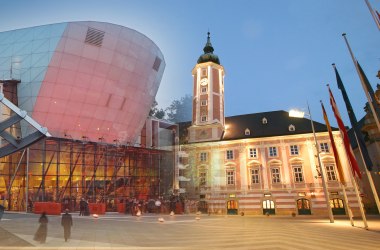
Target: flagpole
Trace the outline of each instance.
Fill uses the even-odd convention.
[[[342,184],[342,189],[345,202],[347,207],[348,215],[350,220],[351,226],[354,226],[353,216],[352,211],[349,204],[348,199],[346,192],[346,184]]]
[[[380,132],[380,124],[377,114],[373,105],[372,100],[369,94],[369,92],[363,80],[358,67],[357,62],[354,56],[345,34],[344,32],[342,35],[343,36],[347,46],[352,58],[354,64],[360,79],[362,86],[364,90],[370,107],[374,118],[378,129]]]
[[[361,215],[364,225],[364,229],[368,230],[368,224],[366,218],[364,209],[362,201],[362,197],[361,199],[358,189],[358,186],[352,171],[348,171],[356,196],[360,211]],[[348,158],[347,160],[349,165],[351,165],[351,169],[353,169],[352,164]],[[346,155],[348,155],[348,153],[345,147],[344,148],[345,152],[346,150]],[[342,138],[344,138],[344,135],[342,135],[342,131],[340,131]]]
[[[351,172],[352,171],[348,171],[351,173],[349,173],[351,180],[352,183],[354,188],[357,200],[358,201],[361,214],[364,225],[364,229],[368,230],[368,225],[364,210],[363,204],[362,202],[362,198],[360,196],[358,189],[358,185],[356,181]]]
[[[376,188],[374,184],[372,176],[370,171],[367,169],[365,161],[363,160],[365,172],[368,178],[371,189],[375,200],[378,211],[379,214],[380,212],[380,203],[378,194],[376,190]],[[364,160],[363,155],[361,148],[358,146],[360,154],[361,154],[362,160],[363,158]],[[357,143],[359,143],[356,133],[355,134],[354,132]]]
[[[328,212],[330,223],[334,223],[334,219],[330,205],[329,200],[330,202],[329,194],[327,190],[325,172],[323,171],[322,164],[320,157],[319,146],[316,135],[315,131],[314,124],[309,106],[309,105],[307,102],[308,111],[310,118],[312,128],[317,154],[319,169],[321,173],[323,189],[326,201],[326,204]]]
[[[350,220],[351,226],[354,226],[354,224],[352,212],[349,205],[348,198],[346,192],[346,182],[345,180],[341,162],[340,159],[335,142],[330,123],[327,116],[322,100],[320,100],[321,105],[325,122],[326,122],[326,126],[328,130],[329,136],[331,142],[331,146],[333,151],[337,170],[339,179],[338,180],[340,181],[343,193],[344,200],[347,208],[348,214]]]
[[[368,0],[365,0],[366,3],[373,18],[379,30],[380,30],[380,23],[377,17],[370,4]]]
[[[372,162],[366,148],[365,142],[362,135],[360,130],[357,125],[357,120],[350,102],[346,91],[337,69],[334,63],[332,65],[334,69],[336,75],[338,87],[341,91],[346,105],[347,110],[354,133],[359,150],[364,166],[369,182],[379,213],[380,213],[380,204],[376,188],[374,185],[371,173],[369,170],[372,168]]]

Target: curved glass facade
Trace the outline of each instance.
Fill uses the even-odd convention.
[[[112,143],[116,141],[123,144],[133,144],[142,128],[158,89],[165,67],[165,61],[159,48],[148,38],[135,30],[114,24],[95,22],[71,22],[47,25],[10,31],[0,33],[0,78],[5,79],[13,78],[22,81],[18,86],[18,104],[20,108],[27,111],[37,122],[46,127],[54,137],[65,137],[90,141],[102,141]],[[28,130],[26,126],[21,129],[24,135]]]

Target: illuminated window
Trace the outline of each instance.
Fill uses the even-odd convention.
[[[227,150],[226,153],[226,158],[227,160],[231,160],[235,158],[234,157],[233,150]]]
[[[275,147],[269,147],[269,157],[277,157],[277,148]]]
[[[262,118],[262,124],[267,124],[268,120],[267,122],[267,118],[263,117],[265,118]]]
[[[249,148],[249,158],[257,158],[257,149],[255,148]]]
[[[293,166],[294,177],[294,181],[297,183],[303,182],[304,180],[302,170],[302,166]]]
[[[207,160],[207,153],[205,152],[201,152],[200,155],[200,161],[202,162],[206,162]]]
[[[201,106],[207,106],[207,100],[201,100]]]
[[[328,143],[320,143],[320,151],[325,153],[329,153],[329,147]]]
[[[235,171],[233,170],[228,170],[226,171],[227,181],[227,185],[234,185],[235,183]]]
[[[272,179],[272,183],[280,183],[281,179],[280,181],[280,169],[278,168],[271,168]]]
[[[258,184],[260,183],[259,174],[259,169],[255,168],[257,169],[251,169],[251,183],[254,184]]]
[[[336,172],[335,174],[335,169],[333,165],[326,165],[325,168],[326,168],[326,172],[328,180],[329,181],[336,181],[337,179]]]
[[[299,153],[298,145],[290,145],[290,154],[293,155],[298,155]]]
[[[206,171],[203,171],[199,173],[199,185],[202,186],[206,186],[207,184],[207,175]]]
[[[342,199],[334,198],[335,199],[331,199],[330,202],[330,207],[333,208],[344,208],[343,201]]]

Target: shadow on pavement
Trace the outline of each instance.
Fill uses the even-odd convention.
[[[6,246],[17,247],[26,247],[35,246],[24,240],[9,232],[1,227],[0,228],[0,246],[2,247]]]

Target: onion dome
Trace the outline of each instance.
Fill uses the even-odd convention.
[[[203,50],[204,52],[205,53],[201,55],[197,61],[198,65],[200,63],[210,62],[213,62],[220,65],[220,63],[219,59],[217,55],[213,54],[214,49],[210,41],[210,32],[208,32],[207,42]]]

